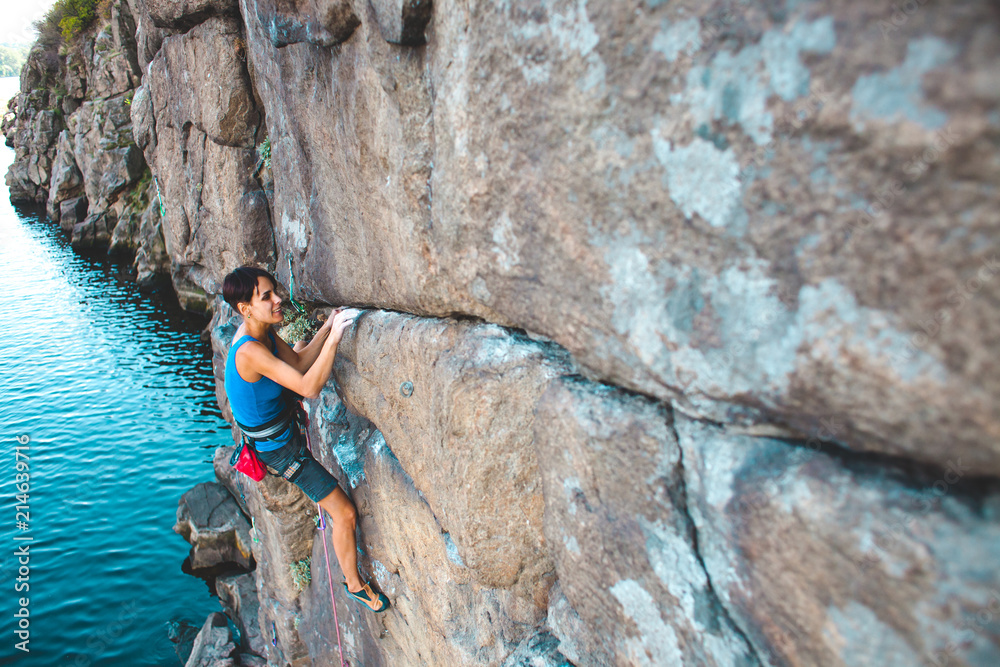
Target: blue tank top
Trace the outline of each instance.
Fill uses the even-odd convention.
[[[285,408],[285,402],[283,396],[284,388],[269,378],[262,376],[257,382],[249,382],[243,379],[237,371],[235,357],[239,348],[245,343],[257,340],[249,335],[244,335],[232,345],[227,358],[224,381],[225,389],[234,418],[248,427],[260,426],[273,419]],[[291,425],[285,432],[270,439],[256,441],[255,448],[259,451],[272,451],[288,443],[292,435]],[[269,337],[276,351],[276,344],[273,333],[269,332]]]

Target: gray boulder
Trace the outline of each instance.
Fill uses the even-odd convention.
[[[239,663],[235,656],[236,650],[225,614],[215,612],[209,615],[194,641],[191,655],[185,663],[185,667],[239,667]]]
[[[250,570],[254,564],[250,539],[250,524],[231,495],[222,485],[212,482],[203,482],[185,493],[180,500],[174,530],[192,545],[189,559],[192,570],[206,569],[225,564],[234,564]]]

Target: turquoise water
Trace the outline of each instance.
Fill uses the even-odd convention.
[[[0,664],[49,665],[181,665],[170,635],[188,624],[197,627],[219,606],[204,582],[180,571],[190,545],[172,531],[179,496],[199,482],[213,480],[212,458],[215,447],[230,441],[228,425],[222,418],[215,399],[210,346],[198,336],[207,322],[182,313],[168,295],[143,294],[132,283],[127,264],[113,262],[100,253],[90,256],[73,251],[57,224],[48,221],[42,208],[11,206],[6,184],[0,192],[0,512]],[[15,449],[17,436],[27,436],[28,531],[17,528]],[[28,597],[30,654],[15,649],[19,597]],[[16,592],[19,565],[15,550],[29,544],[27,592]],[[0,144],[0,174],[13,161],[13,150]],[[11,79],[1,79],[0,93],[6,100]]]

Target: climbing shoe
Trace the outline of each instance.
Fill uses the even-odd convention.
[[[379,614],[389,608],[389,602],[385,595],[380,592],[376,593],[371,589],[370,584],[365,583],[360,591],[354,592],[349,591],[345,580],[343,585],[349,596],[365,605],[372,611]]]

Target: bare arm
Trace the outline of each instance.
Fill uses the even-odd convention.
[[[340,310],[334,310],[307,345],[296,351],[280,337],[276,337],[276,355],[304,375],[318,357],[330,332],[334,317]]]
[[[345,330],[352,324],[359,313],[353,309],[338,312],[333,318],[327,335],[310,367],[304,373],[283,359],[275,356],[260,342],[251,342],[244,345],[238,350],[236,357],[237,369],[244,378],[254,382],[253,377],[260,375],[267,377],[280,385],[307,398],[316,398],[330,377],[337,347]],[[282,340],[278,345],[284,345],[287,351],[296,354]]]

